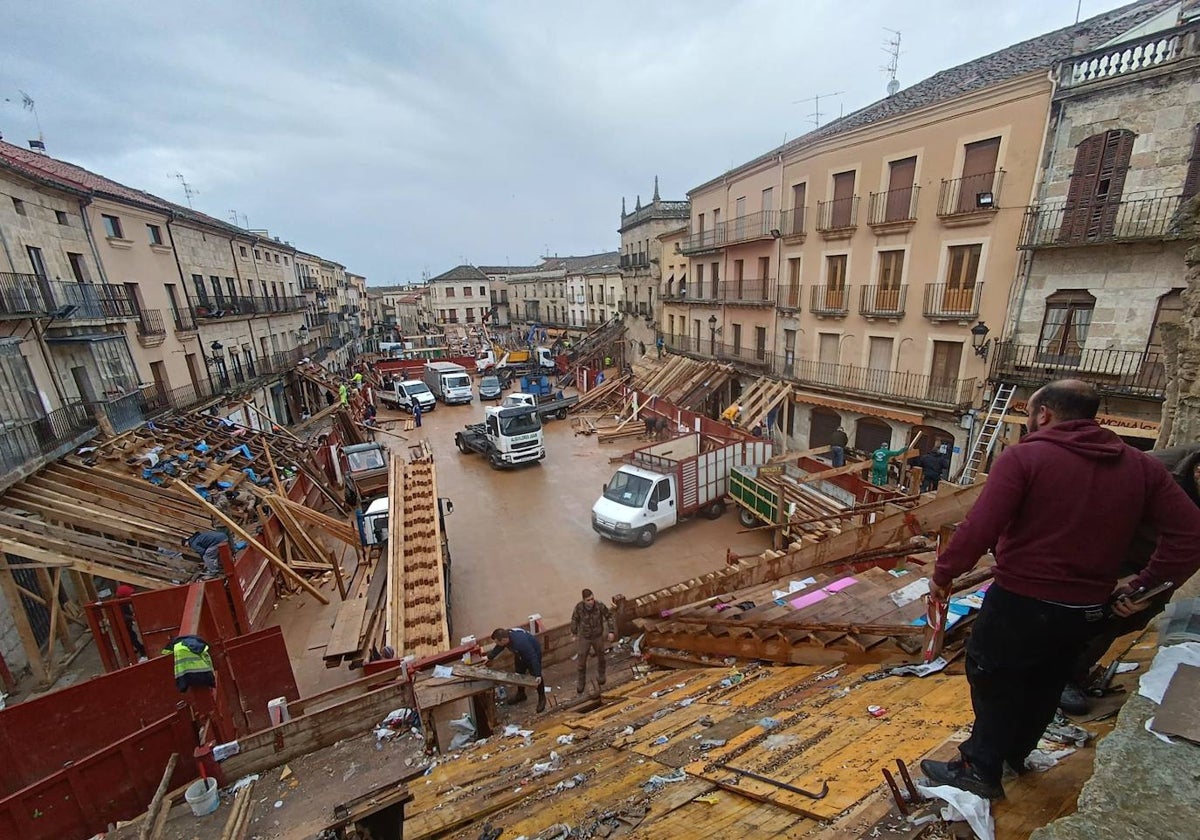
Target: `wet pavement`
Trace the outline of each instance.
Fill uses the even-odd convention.
[[[719,520],[692,519],[660,534],[654,545],[644,549],[601,539],[591,528],[590,509],[617,466],[608,460],[644,443],[636,438],[602,445],[593,437],[574,434],[571,420],[549,422],[545,428],[547,455],[541,463],[506,471],[493,471],[481,455],[458,453],[453,434],[465,424],[482,420],[483,410],[478,401],[466,406],[443,406],[424,416],[422,428],[405,434],[412,443],[425,438],[434,452],[439,495],[453,500],[454,512],[445,520],[452,558],[452,616],[454,641],[470,633],[484,639],[496,627],[524,624],[530,614],[540,613],[548,627],[567,622],[583,587],[591,588],[605,603],[617,592],[631,598],[723,566],[727,548],[746,555],[771,547],[764,534],[736,534],[740,527],[732,505]],[[406,443],[382,434],[378,439],[407,456]],[[381,409],[380,421],[408,416]]]

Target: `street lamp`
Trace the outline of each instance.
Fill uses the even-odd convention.
[[[715,343],[717,319],[714,313],[708,320],[708,322],[710,329],[710,355],[715,356]]]
[[[975,354],[986,362],[991,342],[987,337],[990,331],[986,324],[981,320],[976,325],[971,328],[972,344]]]

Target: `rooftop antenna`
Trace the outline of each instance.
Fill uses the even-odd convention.
[[[33,114],[38,132],[36,146],[32,140],[30,143],[31,148],[38,149],[45,152],[44,137],[39,116],[37,112],[35,100],[26,92],[22,90],[17,90],[21,98],[22,107]]]
[[[900,84],[897,79],[898,63],[901,52],[900,48],[901,42],[901,31],[892,30],[885,27],[884,30],[893,36],[884,42],[883,49],[889,57],[888,62],[881,69],[890,76],[887,85],[887,95],[892,97],[900,88]]]
[[[248,216],[245,214],[239,214],[238,211],[231,209],[229,215],[230,220],[234,225],[242,228],[248,230],[249,228]]]
[[[198,194],[198,190],[196,190],[188,183],[183,174],[177,171],[172,175],[182,186],[189,209],[194,209],[192,199],[194,195]]]
[[[814,95],[814,96],[795,101],[791,104],[801,104],[809,102],[814,102],[814,112],[808,116],[813,121],[816,126],[820,127],[822,113],[820,109],[820,100],[823,98],[828,98],[844,94],[844,90],[830,93]]]

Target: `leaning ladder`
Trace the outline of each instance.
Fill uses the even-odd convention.
[[[1016,385],[1000,382],[966,463],[958,480],[958,484],[966,486],[974,483],[981,468],[986,462],[991,453],[1004,423],[1004,419],[1016,389]]]

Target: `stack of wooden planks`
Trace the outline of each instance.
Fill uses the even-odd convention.
[[[725,385],[737,372],[732,366],[711,361],[701,361],[678,355],[670,355],[662,364],[650,369],[644,379],[635,375],[634,385],[641,391],[656,395],[677,406],[691,410],[700,410],[710,395]]]
[[[750,430],[761,424],[765,426],[770,412],[786,400],[792,392],[792,387],[789,383],[764,377],[760,377],[744,391],[738,401],[742,409],[737,422],[739,427]]]
[[[619,377],[615,376],[581,395],[579,401],[568,409],[571,413],[592,412],[601,411],[620,404],[622,386],[628,381],[628,377]]]

